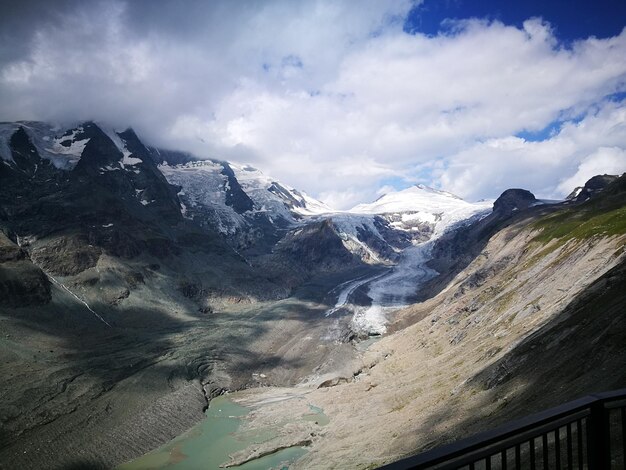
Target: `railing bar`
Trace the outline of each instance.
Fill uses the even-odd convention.
[[[522,436],[526,436],[519,441],[524,442],[532,435],[537,436],[543,433],[543,429],[553,429],[557,422],[562,425],[575,420],[589,415],[589,408],[591,404],[598,401],[599,396],[593,395],[569,403],[504,425],[499,428],[472,436],[454,443],[443,446],[403,460],[386,465],[382,468],[389,470],[396,469],[433,466],[440,463],[447,462],[492,445],[500,443],[508,439],[516,441],[506,444],[510,447]],[[626,389],[622,392],[626,395]]]
[[[560,435],[559,428],[557,427],[554,432],[555,438],[555,449],[556,465],[556,469],[561,469],[560,440]]]
[[[503,470],[507,470],[507,449],[505,449],[501,451],[501,469]]]
[[[507,451],[531,438],[543,438],[544,467],[549,468],[549,449],[547,442],[550,432],[566,426],[570,423],[577,422],[577,440],[578,468],[585,468],[585,464],[593,463],[590,459],[598,458],[603,462],[611,448],[607,445],[610,424],[608,420],[608,409],[619,409],[621,414],[626,413],[623,409],[626,405],[626,389],[590,395],[559,406],[508,423],[499,427],[400,461],[383,466],[388,470],[397,470],[409,468],[423,468],[444,463],[447,469],[456,464],[463,465],[460,461],[471,462],[467,457],[469,453],[474,454],[474,463],[485,457],[476,457],[479,453],[486,456],[485,449],[489,448],[489,455],[496,456],[504,446],[504,466],[508,465],[507,458]],[[555,439],[555,447],[559,447],[559,452],[554,458],[560,462],[560,439]],[[621,440],[626,441],[626,419],[621,423],[624,429]],[[568,454],[569,467],[573,466],[574,458],[570,463]],[[626,442],[621,444],[626,448]],[[573,441],[567,444],[573,445]]]
[[[583,430],[582,419],[578,419],[576,423],[577,423],[577,443],[578,463],[578,469],[583,470]]]
[[[607,470],[610,466],[610,447],[609,414],[601,400],[591,405],[591,415],[586,419],[587,463],[590,470]]]
[[[607,401],[605,403],[605,408],[608,409],[613,409],[626,407],[626,399],[621,399],[617,400]]]
[[[605,440],[605,451],[606,461],[610,466],[611,458],[611,450],[610,427],[610,415],[611,411],[603,407],[603,417],[601,425],[605,428],[604,432]]]
[[[475,470],[475,463],[473,462],[472,461],[469,465],[469,470]]]
[[[591,468],[591,459],[594,451],[593,446],[594,448],[592,441],[593,439],[590,432],[593,427],[591,416],[588,416],[585,420],[585,448],[587,451],[585,457],[587,464],[587,468]]]
[[[626,407],[621,407],[623,408],[620,408],[621,419],[622,435],[622,457],[623,461],[622,462],[624,467],[626,468]]]
[[[491,455],[489,456],[487,456],[485,460],[485,469],[487,470],[491,470]]]
[[[515,468],[516,470],[520,470],[521,468],[521,444],[517,444],[515,447]]]
[[[536,455],[535,442],[535,438],[531,438],[529,442],[530,448],[530,469],[532,470],[536,470]]]
[[[508,449],[512,448],[518,443],[526,442],[532,437],[538,437],[543,433],[548,433],[554,430],[558,426],[563,426],[570,422],[588,415],[588,410],[584,410],[577,413],[542,426],[519,434],[508,439],[499,441],[488,446],[486,445],[478,450],[469,450],[461,456],[452,454],[445,458],[429,460],[425,462],[418,462],[420,464],[406,465],[407,468],[422,466],[423,468],[427,468],[436,464],[443,463],[450,464],[452,469],[452,464],[457,468],[467,465],[471,462],[475,462],[489,455],[494,455],[504,448]],[[394,467],[385,466],[384,468],[392,469]]]
[[[607,392],[596,393],[588,396],[591,398],[595,398],[597,402],[598,401],[609,402],[614,402],[618,400],[624,400],[624,396],[626,396],[626,389],[620,389],[616,390]]]
[[[568,470],[573,470],[573,459],[572,436],[572,424],[568,423],[566,428],[567,434],[566,441],[567,439],[566,445],[567,443],[567,456]]]
[[[546,432],[542,436],[542,442],[543,464],[543,469],[546,470],[550,470],[549,467],[549,463],[548,442],[548,437]]]

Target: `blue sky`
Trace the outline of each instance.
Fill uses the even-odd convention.
[[[496,197],[508,187],[523,187],[545,198],[563,197],[594,174],[626,172],[626,2],[622,0],[581,1],[353,0],[243,0],[235,2],[228,0],[113,0],[37,2],[0,2],[0,120],[34,119],[65,122],[92,119],[123,128],[133,126],[148,143],[195,152],[200,157],[220,158],[251,165],[340,209],[373,200],[382,192],[421,183],[450,191],[469,200]]]
[[[526,19],[533,17],[541,17],[552,25],[559,40],[567,42],[592,36],[603,38],[618,35],[625,26],[626,16],[626,3],[622,0],[476,0],[426,0],[425,2],[415,5],[409,12],[404,21],[404,30],[411,33],[417,32],[432,35],[446,30],[446,21],[450,19],[482,18],[490,20],[495,20],[520,27]]]
[[[543,0],[483,0],[479,1],[461,0],[427,0],[415,5],[408,13],[403,23],[404,31],[411,34],[424,34],[433,36],[449,33],[451,22],[464,19],[477,18],[521,27],[526,20],[533,17],[539,17],[550,23],[556,39],[566,47],[574,41],[589,37],[606,38],[619,35],[626,24],[626,0],[571,0],[567,1]],[[563,124],[562,120],[556,119],[540,130],[530,131],[523,130],[514,135],[529,141],[543,141],[557,134]],[[626,93],[616,93],[611,98],[619,102],[626,97]],[[400,182],[396,182],[393,186],[398,186]]]

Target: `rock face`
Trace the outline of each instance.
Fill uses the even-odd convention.
[[[312,270],[325,269],[329,270],[338,265],[345,265],[358,264],[357,260],[353,255],[344,245],[332,222],[332,219],[327,219],[317,223],[310,224],[301,229],[287,235],[277,246],[276,250],[281,256],[294,260],[299,260],[306,269]]]
[[[0,264],[0,306],[15,308],[47,304],[51,300],[50,283],[44,273],[38,268],[31,263],[24,261],[22,262],[9,262]]]
[[[524,210],[537,202],[535,196],[529,191],[522,189],[508,189],[502,193],[494,203],[494,212],[504,216],[509,215],[515,211],[520,210]]]
[[[51,290],[50,283],[45,274],[36,266],[32,264],[26,252],[10,241],[4,234],[0,231],[0,307],[6,307],[15,308],[48,304],[51,299]]]
[[[241,187],[232,169],[229,165],[224,165],[221,174],[226,176],[225,195],[225,201],[226,205],[231,206],[239,215],[253,209],[254,203]]]
[[[576,202],[583,202],[601,193],[605,188],[618,179],[618,176],[610,175],[597,175],[588,180],[583,187],[575,189],[566,199]]]
[[[95,267],[102,252],[102,249],[89,244],[85,236],[67,236],[49,239],[45,242],[39,243],[32,249],[31,255],[34,262],[43,269],[48,272],[55,275],[67,276],[76,275],[90,268]]]

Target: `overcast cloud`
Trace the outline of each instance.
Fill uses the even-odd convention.
[[[543,197],[562,197],[594,174],[626,172],[626,31],[609,39],[588,38],[563,47],[548,24],[537,18],[528,19],[521,28],[476,19],[450,24],[447,33],[434,37],[402,32],[403,19],[414,4],[408,1],[381,1],[161,2],[139,1],[127,2],[3,2],[0,13],[0,120],[36,119],[58,121],[100,120],[119,127],[133,126],[150,143],[192,151],[203,157],[222,158],[252,165],[341,209],[372,199],[388,184],[400,187],[419,182],[450,190],[468,199],[493,198],[509,187],[524,187]],[[540,141],[528,141],[516,135],[541,131],[551,125],[552,133]]]

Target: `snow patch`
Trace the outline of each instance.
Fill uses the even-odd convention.
[[[55,136],[66,132],[62,129],[42,122],[22,121],[17,122],[7,123],[0,124],[0,160],[13,162],[10,147],[10,138],[19,128],[23,128],[39,154],[40,157],[50,161],[56,168],[64,170],[71,170],[80,159],[83,150],[89,139],[83,139],[72,144],[71,140],[76,137],[77,132],[80,128],[75,130],[65,137],[57,138]],[[68,139],[69,147],[63,146],[59,143]]]
[[[448,192],[438,190],[422,185],[418,185],[399,191],[385,194],[372,203],[357,205],[348,212],[355,213],[370,214],[415,213],[432,214],[446,212],[464,207],[476,206]],[[492,205],[487,201],[483,203],[476,203],[479,205]]]
[[[90,138],[77,139],[77,136],[85,131],[82,126],[73,130],[69,135],[56,138],[52,141],[52,147],[46,149],[48,152],[59,155],[65,155],[77,157],[81,157],[85,147],[90,140]],[[63,145],[68,143],[70,145]]]
[[[123,165],[126,166],[130,166],[139,164],[144,162],[141,159],[129,156],[132,154],[128,153],[128,154],[124,154],[122,161]],[[138,170],[134,172],[138,173]]]
[[[248,165],[240,165],[228,163],[235,175],[241,187],[254,202],[256,207],[263,207],[275,213],[279,213],[282,217],[288,220],[292,218],[292,213],[302,216],[308,216],[326,214],[336,212],[323,203],[310,196],[303,191],[299,191],[289,186],[267,176],[257,169]],[[287,192],[290,197],[301,205],[286,206],[287,201],[269,190],[274,185],[278,185]]]
[[[123,169],[120,167],[109,165],[107,165],[99,169],[103,171],[117,171]]]
[[[401,218],[402,222],[413,222],[417,221],[418,222],[435,223],[437,219],[436,215],[432,213],[418,211],[420,212],[408,213],[402,213]]]

